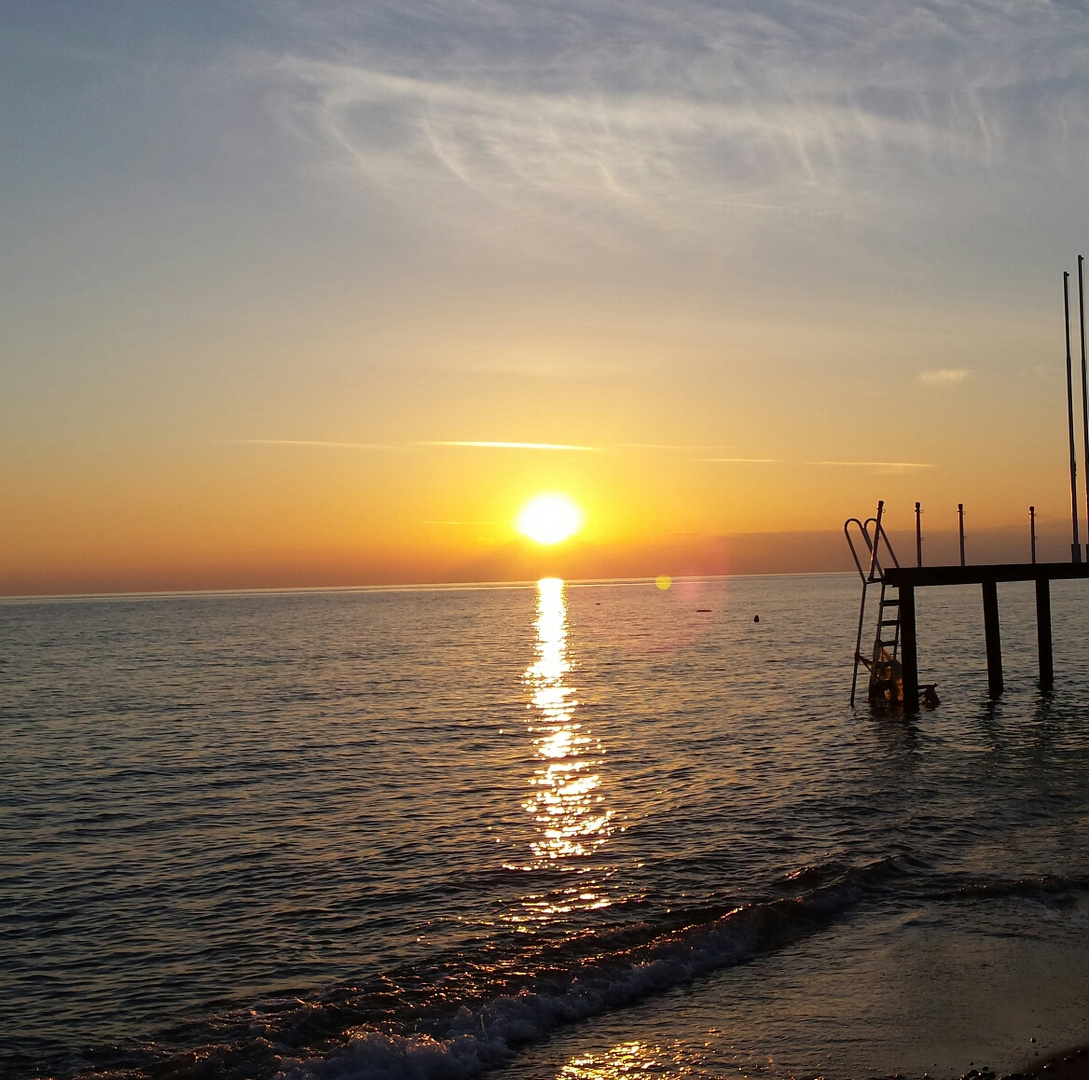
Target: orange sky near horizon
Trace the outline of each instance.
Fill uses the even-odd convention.
[[[917,498],[935,535],[955,529],[957,501],[967,504],[969,532],[1015,552],[1030,503],[1059,549],[1069,528],[1061,269],[1075,267],[1070,223],[1084,219],[1089,97],[1080,87],[1082,16],[1056,8],[1030,16],[997,5],[969,16],[906,4],[818,4],[776,15],[760,5],[676,10],[642,0],[607,14],[578,0],[557,0],[562,20],[514,0],[492,15],[441,0],[415,17],[329,0],[321,14],[251,9],[219,22],[176,8],[49,17],[49,5],[17,5],[0,14],[3,79],[0,280],[0,595],[197,588],[279,587],[850,568],[823,540],[885,498],[893,528],[908,530]],[[542,490],[566,493],[586,514],[581,534],[551,551],[534,548],[512,525],[521,506]]]

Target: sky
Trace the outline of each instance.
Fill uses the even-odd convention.
[[[838,529],[885,499],[892,528],[910,531],[915,499],[942,551],[963,501],[970,538],[1019,560],[1033,503],[1044,543],[1070,551],[1062,275],[1089,246],[1089,5],[1067,1],[677,0],[466,0],[193,2],[4,0],[0,23],[0,594],[339,585],[850,568]],[[562,492],[582,507],[586,527],[573,542],[542,550],[513,530],[519,508],[539,492]],[[1083,540],[1086,492],[1078,447]]]

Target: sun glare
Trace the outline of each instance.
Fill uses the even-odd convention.
[[[522,508],[515,522],[515,527],[519,533],[540,545],[553,545],[569,538],[581,529],[583,522],[583,513],[568,497],[557,494],[544,494],[533,499]]]

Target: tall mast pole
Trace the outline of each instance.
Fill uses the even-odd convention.
[[[1064,270],[1063,275],[1066,354],[1066,365],[1068,400],[1068,415],[1072,512],[1072,537],[1071,554],[1073,563],[1081,563],[1081,548],[1079,538],[1079,530],[1076,477],[1076,458],[1072,377],[1072,365],[1070,341],[1069,296],[1069,273]]]
[[[1085,468],[1084,480],[1086,487],[1086,508],[1089,512],[1089,382],[1087,382],[1087,365],[1085,303],[1083,276],[1083,257],[1079,254],[1078,261],[1079,310],[1080,330],[1083,431],[1083,441]],[[1089,524],[1087,524],[1087,541],[1089,541]]]

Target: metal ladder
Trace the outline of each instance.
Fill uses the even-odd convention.
[[[899,590],[885,581],[880,551],[882,542],[892,565],[900,566],[882,524],[883,500],[878,503],[876,516],[863,521],[850,517],[844,524],[844,533],[863,584],[855,651],[851,693],[851,706],[855,703],[859,665],[865,666],[869,673],[868,698],[872,704],[888,706],[897,703],[895,688],[898,680],[900,635],[900,607]],[[878,617],[873,648],[868,657],[861,652],[864,631],[868,586],[880,583]],[[865,569],[852,535],[852,525],[865,544]]]

